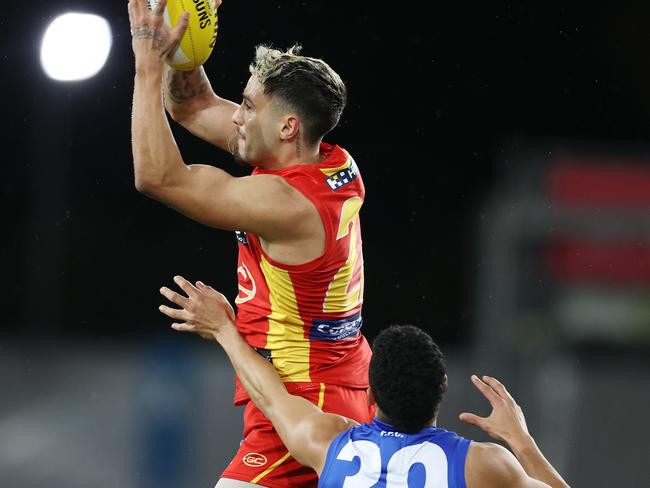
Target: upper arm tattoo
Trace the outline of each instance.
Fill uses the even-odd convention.
[[[177,71],[170,68],[167,74],[167,92],[172,101],[179,104],[188,102],[197,96],[205,93],[210,87],[208,79],[203,69],[197,69],[193,71]]]

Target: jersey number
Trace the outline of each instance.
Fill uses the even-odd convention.
[[[386,488],[400,488],[407,487],[409,471],[414,464],[421,463],[425,472],[425,478],[419,486],[426,488],[447,488],[448,484],[447,469],[447,458],[443,450],[438,445],[428,442],[407,446],[395,452],[387,462]],[[369,488],[375,485],[381,477],[382,467],[381,453],[378,445],[370,441],[350,441],[339,452],[337,459],[344,461],[351,461],[358,456],[360,460],[360,469],[356,474],[346,477],[342,488]]]
[[[357,226],[358,214],[363,202],[360,197],[356,196],[347,200],[343,203],[336,240],[340,240],[349,236],[349,244],[348,257],[345,263],[338,271],[330,283],[323,306],[323,312],[336,313],[345,312],[355,308],[363,301],[363,263],[360,236]]]

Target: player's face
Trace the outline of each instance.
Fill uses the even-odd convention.
[[[237,134],[233,153],[236,160],[257,166],[264,167],[272,161],[274,144],[277,144],[277,135],[274,130],[277,124],[274,117],[275,113],[271,99],[263,93],[263,85],[252,75],[244,89],[242,102],[233,115],[233,121],[236,125]]]

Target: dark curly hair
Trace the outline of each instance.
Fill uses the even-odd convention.
[[[383,330],[373,341],[373,353],[370,365],[370,384],[378,406],[390,424],[400,431],[407,433],[416,433],[436,416],[443,395],[446,389],[444,356],[429,334],[412,325],[396,325]]]

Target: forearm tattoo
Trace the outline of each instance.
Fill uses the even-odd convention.
[[[194,71],[177,71],[170,68],[167,73],[167,91],[172,101],[179,104],[188,102],[197,96],[206,92],[209,88],[209,82],[203,70],[200,68]]]

